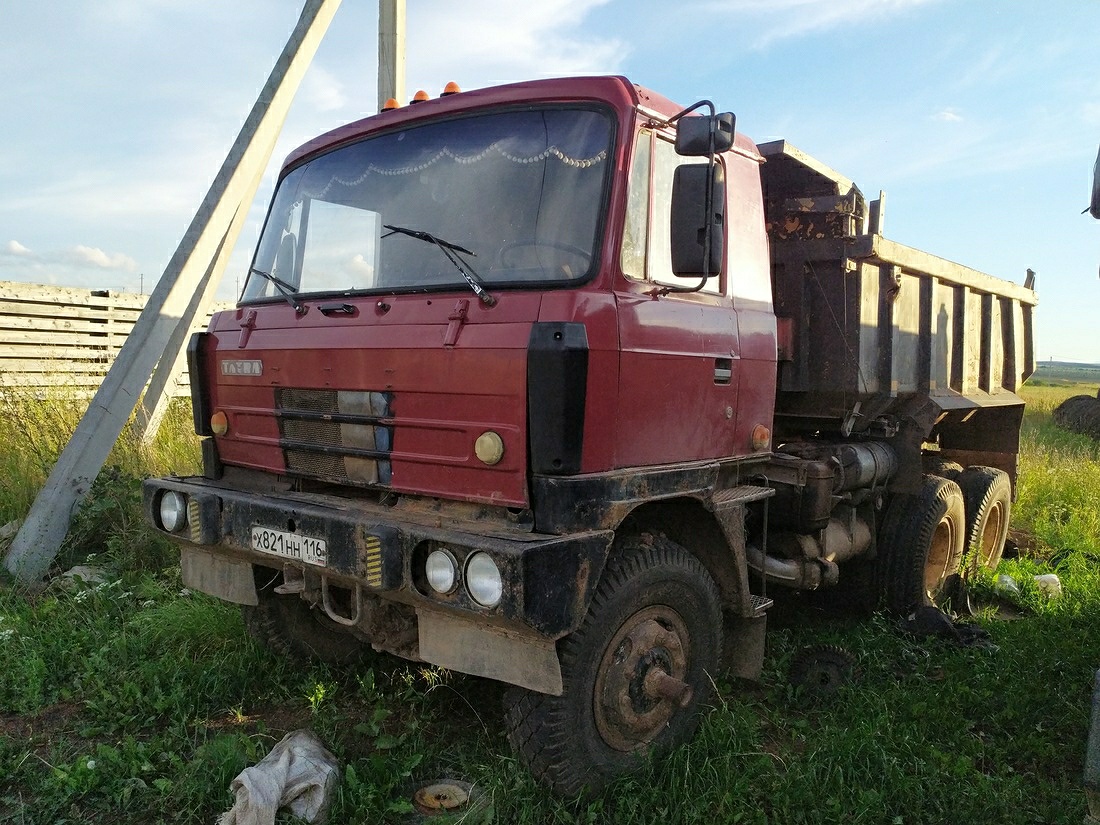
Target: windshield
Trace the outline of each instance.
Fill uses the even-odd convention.
[[[299,294],[379,290],[393,292],[455,287],[470,288],[573,281],[586,277],[595,259],[607,173],[612,126],[609,116],[593,110],[550,108],[497,113],[437,122],[371,138],[333,150],[290,171],[278,186],[241,300],[282,297],[279,283]]]

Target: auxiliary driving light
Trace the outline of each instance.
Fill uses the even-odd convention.
[[[159,514],[161,526],[168,532],[176,532],[182,529],[187,523],[187,501],[184,495],[176,491],[169,490],[162,494],[159,506]]]
[[[503,593],[502,578],[498,567],[491,557],[485,552],[475,552],[467,561],[465,573],[466,586],[472,598],[479,604],[486,607],[493,607],[499,603]]]
[[[492,466],[500,462],[504,455],[505,449],[503,440],[500,435],[492,431],[487,431],[479,436],[475,443],[474,451],[477,458],[487,465]]]
[[[425,563],[425,574],[428,582],[432,589],[441,594],[450,593],[454,588],[457,576],[457,564],[453,555],[445,549],[438,549],[431,552],[427,557]]]

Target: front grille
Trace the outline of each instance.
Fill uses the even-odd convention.
[[[305,411],[333,414],[339,412],[338,405],[338,392],[331,390],[317,390],[286,388],[276,389],[276,404],[281,409]]]
[[[302,443],[309,443],[329,447],[338,447],[342,445],[341,424],[331,421],[309,421],[290,419],[282,419],[281,434],[285,440]]]
[[[287,467],[291,474],[309,476],[325,479],[340,481],[344,483],[348,481],[343,458],[337,455],[318,454],[303,450],[285,449],[285,455]]]
[[[390,454],[393,442],[392,393],[281,388],[275,392],[276,415],[288,470],[293,475],[306,476],[339,483],[366,486],[388,486],[391,478]]]

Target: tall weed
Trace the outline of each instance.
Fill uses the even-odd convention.
[[[66,567],[84,560],[90,554],[96,554],[119,569],[159,569],[172,562],[175,552],[146,525],[141,510],[140,483],[145,476],[170,472],[197,472],[202,464],[197,440],[192,431],[190,404],[185,398],[171,402],[162,425],[150,444],[143,444],[131,427],[127,427],[114,445],[105,466],[79,510],[73,515],[69,533],[58,556],[57,565]],[[88,406],[89,399],[71,390],[60,389],[43,395],[36,391],[5,388],[0,397],[0,442],[6,446],[0,453],[0,525],[16,521],[27,513]]]
[[[1100,561],[1100,444],[1085,436],[1060,429],[1051,420],[1050,411],[1066,397],[1075,394],[1072,389],[1043,387],[1035,388],[1025,387],[1024,394],[1029,406],[1021,439],[1020,470],[1013,513],[1013,526],[1029,535],[1034,541],[1025,549],[1032,560],[1058,566],[1076,566],[1083,574],[1092,563]]]

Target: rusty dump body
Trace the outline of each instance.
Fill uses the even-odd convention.
[[[821,430],[844,433],[845,437],[882,436],[899,426],[912,427],[906,446],[912,455],[924,441],[937,442],[943,457],[965,464],[992,465],[1015,475],[1023,402],[1016,390],[1034,372],[1033,315],[1037,300],[1033,289],[1013,284],[890,240],[881,234],[880,201],[868,203],[854,183],[782,140],[758,147],[767,160],[762,172],[780,338],[776,425],[777,441]]]
[[[452,95],[348,125],[308,143],[287,160],[238,309],[217,315],[189,349],[196,429],[203,438],[203,476],[147,480],[144,491],[148,520],[180,545],[187,585],[255,610],[291,599],[326,628],[392,653],[558,696],[569,688],[562,642],[592,620],[596,593],[622,579],[619,553],[678,560],[673,573],[706,580],[701,602],[713,591],[733,673],[759,673],[769,581],[801,590],[835,585],[846,562],[880,556],[884,523],[904,521],[906,495],[926,484],[930,457],[1014,472],[1023,405],[1016,391],[1033,369],[1032,291],[884,239],[876,212],[852,182],[782,141],[758,147],[742,133],[727,134],[714,155],[676,143],[681,121],[732,130],[733,116],[710,121],[620,77],[537,81]],[[632,638],[654,647],[653,656],[633,657],[639,671],[607,676],[632,701],[689,703],[690,641],[670,642],[665,613],[651,605]],[[705,199],[718,219],[702,228]]]

